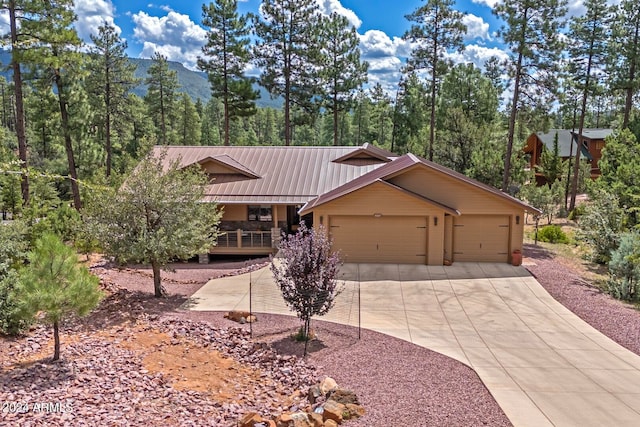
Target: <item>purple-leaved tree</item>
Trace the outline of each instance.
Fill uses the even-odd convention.
[[[295,235],[284,236],[280,246],[280,257],[272,260],[270,268],[279,287],[286,303],[304,323],[301,335],[305,342],[309,340],[310,323],[312,316],[323,316],[333,307],[336,297],[340,292],[337,276],[341,263],[338,253],[331,251],[331,242],[322,226],[317,229],[307,228],[302,221],[298,231]]]

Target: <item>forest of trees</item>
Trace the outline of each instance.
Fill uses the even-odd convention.
[[[605,0],[586,0],[584,16],[567,17],[565,0],[516,0],[499,4],[494,12],[504,23],[499,33],[508,55],[506,62],[491,58],[482,70],[472,64],[453,64],[449,54],[463,50],[463,14],[455,9],[452,0],[427,0],[406,19],[412,23],[404,38],[415,46],[394,92],[367,82],[368,64],[361,59],[356,30],[340,14],[322,15],[315,0],[299,1],[263,0],[260,16],[239,14],[236,0],[219,0],[203,5],[202,24],[209,32],[197,66],[209,76],[211,100],[193,99],[182,92],[175,72],[169,69],[166,57],[156,53],[143,81],[134,77],[135,65],[125,57],[126,43],[107,23],[97,28],[85,47],[75,32],[72,0],[39,3],[16,0],[1,3],[9,17],[10,29],[4,40],[11,53],[11,81],[0,78],[0,148],[2,211],[13,213],[28,205],[34,191],[43,191],[30,183],[34,176],[51,176],[56,196],[80,210],[84,197],[81,183],[116,184],[154,144],[209,145],[358,145],[369,142],[399,154],[412,152],[514,194],[526,179],[521,147],[528,134],[553,127],[582,129],[590,127],[630,128],[636,135],[640,127],[637,108],[640,83],[640,13],[634,0],[608,7]],[[284,101],[281,109],[256,107],[256,82]],[[244,74],[249,63],[262,71],[257,79]],[[148,88],[145,97],[135,96],[131,90],[142,83]],[[574,162],[576,181],[581,162]]]

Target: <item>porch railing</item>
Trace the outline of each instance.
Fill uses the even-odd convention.
[[[224,231],[218,236],[217,243],[218,248],[272,248],[272,231],[250,231],[238,229],[234,231]]]

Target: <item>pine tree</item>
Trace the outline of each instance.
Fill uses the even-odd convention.
[[[105,170],[106,177],[110,176],[113,162],[112,121],[125,121],[128,114],[128,92],[140,82],[134,76],[136,66],[128,61],[125,51],[127,47],[127,43],[121,39],[112,25],[105,23],[98,28],[98,33],[90,36],[94,46],[90,48],[90,60],[88,64],[89,73],[87,79],[87,85],[96,116],[100,118],[99,123],[100,127],[104,129],[104,145],[106,153]]]
[[[356,30],[345,17],[334,12],[328,17],[322,18],[322,35],[323,45],[321,51],[323,66],[321,71],[324,82],[324,106],[333,115],[333,145],[339,145],[339,115],[350,108],[356,91],[367,81],[367,75],[368,63],[360,61],[359,39]]]
[[[38,2],[40,8],[37,12],[37,19],[23,19],[21,31],[28,34],[36,35],[38,42],[27,51],[23,52],[22,57],[39,79],[49,83],[54,87],[58,103],[61,129],[67,160],[68,171],[74,206],[79,211],[82,207],[71,125],[72,118],[69,111],[73,91],[81,90],[80,84],[83,77],[83,56],[80,52],[81,41],[72,25],[76,18],[72,8],[74,3],[70,0],[58,0],[60,1]]]
[[[504,172],[501,189],[506,192],[511,182],[512,166],[511,162],[516,131],[517,114],[523,106],[523,97],[530,103],[540,103],[546,107],[550,103],[548,98],[543,97],[545,93],[553,95],[557,84],[556,70],[562,46],[559,39],[560,31],[566,11],[566,0],[503,0],[494,9],[494,13],[506,23],[500,30],[499,34],[510,51],[508,70],[510,76],[513,80],[513,94],[511,99],[506,154],[504,158]]]
[[[202,49],[205,58],[198,57],[198,67],[207,73],[211,87],[213,97],[221,100],[224,108],[224,145],[230,145],[229,132],[230,120],[240,117],[252,116],[256,113],[255,101],[260,93],[252,88],[252,80],[244,76],[244,71],[250,59],[248,17],[244,15],[239,15],[237,9],[237,0],[217,0],[207,6],[203,4],[203,25],[209,28],[207,35],[207,42]]]
[[[436,161],[462,173],[467,173],[471,165],[472,154],[480,144],[478,140],[489,137],[488,132],[496,118],[499,104],[498,93],[496,88],[490,79],[482,75],[481,71],[472,64],[459,64],[451,68],[444,77],[438,98],[437,127],[440,136],[436,145]]]
[[[178,143],[181,145],[200,145],[202,128],[201,119],[189,95],[182,93],[180,97],[178,116],[177,120],[178,132]]]
[[[3,10],[7,10],[9,14],[9,19],[11,50],[11,65],[14,87],[15,123],[15,128],[18,144],[19,157],[21,164],[21,190],[23,205],[28,204],[29,198],[29,181],[27,171],[28,165],[27,139],[23,87],[22,66],[26,61],[23,55],[33,45],[37,43],[37,38],[18,31],[19,25],[25,20],[25,16],[31,16],[34,12],[26,8],[27,5],[32,6],[32,3],[21,0],[9,0],[0,4]]]
[[[99,289],[99,279],[91,274],[86,267],[80,264],[76,254],[71,247],[67,246],[56,236],[52,234],[45,234],[36,241],[34,249],[29,256],[29,263],[20,278],[20,283],[17,293],[19,302],[22,307],[22,316],[31,317],[38,312],[43,312],[45,321],[53,325],[54,337],[54,350],[53,361],[58,360],[60,356],[60,344],[59,331],[61,322],[72,314],[83,316],[92,310],[98,303],[102,295]]]
[[[318,3],[314,0],[263,0],[261,7],[262,20],[254,16],[255,33],[259,39],[254,47],[255,64],[262,68],[261,83],[273,96],[282,96],[284,100],[284,145],[291,145],[293,140],[292,130],[295,107],[306,121],[314,115],[316,107],[313,101],[314,96],[318,94],[319,80],[318,72],[320,52],[318,32],[320,17]]]
[[[450,64],[445,58],[445,54],[451,51],[460,51],[464,50],[463,37],[467,27],[462,23],[463,14],[452,9],[454,0],[427,0],[425,4],[416,9],[412,14],[405,16],[409,21],[414,22],[410,29],[403,37],[417,46],[412,52],[407,64],[408,71],[421,70],[426,70],[429,76],[430,86],[430,95],[428,99],[428,103],[430,114],[430,131],[428,145],[425,149],[425,158],[428,154],[429,161],[433,159],[436,123],[436,99],[441,78]]]
[[[640,9],[636,0],[623,0],[615,9],[614,20],[612,26],[612,36],[608,46],[609,66],[613,79],[613,89],[622,90],[625,95],[622,128],[626,128],[629,126],[634,97],[640,90]]]
[[[159,53],[155,53],[151,58],[153,62],[147,71],[148,75],[145,80],[148,90],[145,99],[157,130],[157,139],[159,144],[166,145],[174,142],[173,116],[175,111],[176,95],[176,91],[179,86],[177,78],[177,72],[169,69],[167,58]]]
[[[606,41],[610,35],[609,26],[609,20],[610,10],[605,0],[586,0],[585,5],[587,9],[585,16],[575,18],[570,25],[569,37],[571,41],[569,48],[573,70],[572,76],[582,93],[576,145],[579,147],[576,151],[569,207],[570,212],[574,209],[577,195],[579,168],[583,131],[587,112],[587,101],[593,90],[595,76],[591,74],[600,66],[606,65],[603,62],[606,50]]]

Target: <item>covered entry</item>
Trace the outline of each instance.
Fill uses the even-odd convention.
[[[510,217],[506,215],[463,215],[453,219],[453,261],[465,262],[508,262],[509,252]]]
[[[329,227],[331,236],[333,240],[333,249],[341,251],[342,258],[346,262],[404,263],[426,264],[428,233],[428,217],[420,216],[345,216],[331,216]]]

